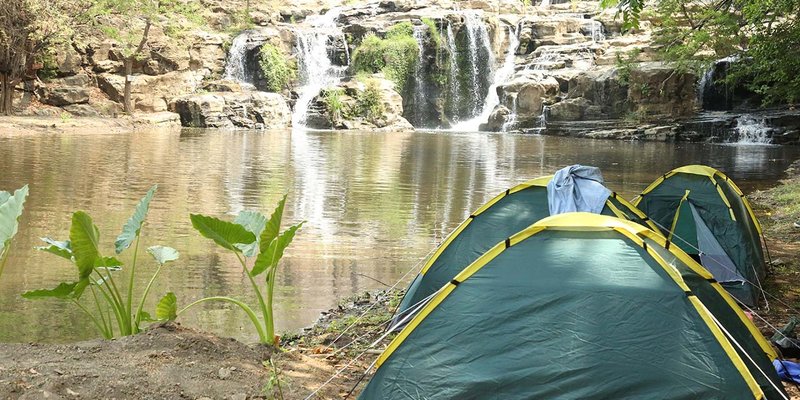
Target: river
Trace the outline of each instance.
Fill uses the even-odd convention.
[[[90,132],[79,134],[0,134],[0,190],[11,190],[28,182],[31,194],[4,275],[0,279],[0,342],[69,342],[99,336],[89,321],[72,305],[57,301],[28,301],[19,296],[26,290],[55,287],[61,281],[73,280],[76,273],[66,261],[34,249],[43,235],[66,240],[72,211],[83,210],[92,215],[101,232],[101,244],[107,256],[113,254],[113,241],[137,202],[152,184],[160,184],[143,232],[143,246],[161,244],[177,248],[182,257],[162,274],[151,295],[149,310],[163,293],[174,290],[181,305],[207,295],[232,295],[252,302],[250,287],[235,258],[195,232],[189,221],[189,212],[231,218],[242,209],[254,209],[269,214],[283,193],[289,193],[284,222],[307,221],[281,263],[275,299],[278,331],[295,331],[314,322],[321,311],[331,308],[343,297],[393,284],[415,266],[470,212],[507,187],[575,163],[601,167],[609,187],[630,199],[657,176],[677,166],[702,162],[727,172],[746,191],[772,185],[792,161],[800,156],[800,147],[608,141],[510,134],[423,132],[404,133],[181,130],[109,134]],[[181,323],[253,343],[258,338],[242,311],[217,302],[181,315]],[[148,257],[137,272],[137,285],[141,290],[155,266]],[[122,261],[129,261],[131,255],[123,252]]]

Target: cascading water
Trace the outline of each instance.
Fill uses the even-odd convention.
[[[250,89],[254,88],[251,77],[248,75],[245,67],[247,46],[250,36],[251,31],[244,31],[234,38],[230,48],[226,62],[225,72],[222,79],[238,82],[243,88]]]
[[[343,33],[336,25],[336,21],[341,11],[339,8],[333,8],[324,14],[307,18],[308,28],[301,28],[296,31],[296,47],[300,79],[299,96],[295,104],[292,120],[293,127],[304,127],[309,107],[312,101],[319,93],[321,89],[337,85],[344,75],[346,66],[337,66],[332,63],[328,50],[328,43],[334,40],[343,38]],[[349,64],[349,54],[345,53],[348,59]]]
[[[457,105],[460,104],[460,94],[458,80],[460,70],[458,62],[458,55],[455,40],[455,36],[450,23],[448,22],[446,32],[446,42],[448,54],[450,60],[450,64],[448,82],[448,94],[451,104]],[[456,123],[460,120],[457,112],[453,112],[452,121]],[[452,108],[457,110],[457,106]]]
[[[465,121],[454,126],[452,130],[474,131],[479,129],[480,124],[485,123],[488,119],[494,109],[500,102],[497,92],[497,87],[507,81],[514,72],[515,59],[515,55],[519,45],[519,41],[516,27],[509,27],[508,42],[508,46],[502,67],[495,71],[492,83],[484,100],[482,106],[472,119]]]
[[[494,59],[487,27],[483,21],[480,13],[474,12],[468,12],[464,14],[465,16],[465,28],[467,29],[468,49],[471,72],[471,90],[473,105],[471,115],[476,117],[481,111],[481,105],[480,100],[482,96],[480,92],[481,63],[487,62],[490,69],[494,68]],[[481,55],[488,55],[488,59],[483,62],[481,60]]]
[[[518,99],[515,94],[512,99],[512,107],[508,116],[506,120],[503,124],[501,128],[501,132],[508,132],[516,127],[517,119],[517,103]]]
[[[423,63],[425,47],[425,32],[422,26],[414,26],[413,31],[413,36],[417,43],[418,47],[418,59],[416,65],[414,78],[415,82],[415,88],[413,97],[414,107],[414,121],[413,122],[415,126],[420,126],[424,123],[427,104],[426,94],[425,75],[423,69]]]
[[[598,42],[602,41],[606,39],[603,24],[599,21],[595,20],[591,20],[592,27],[591,32],[593,42]]]
[[[738,138],[737,144],[771,144],[771,139],[770,134],[772,130],[763,118],[757,118],[750,115],[742,115],[737,118],[735,128]]]

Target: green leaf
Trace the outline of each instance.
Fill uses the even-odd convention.
[[[36,247],[37,250],[44,251],[58,256],[64,258],[68,260],[72,260],[72,252],[71,245],[69,240],[65,241],[57,241],[50,238],[44,237],[45,238],[39,238],[50,246],[44,246]]]
[[[99,257],[95,259],[94,268],[104,268],[112,271],[116,271],[121,270],[122,262],[114,257]]]
[[[259,251],[259,237],[265,228],[267,221],[266,216],[258,212],[252,211],[241,211],[234,220],[234,223],[241,225],[247,230],[255,235],[256,239],[253,243],[240,245],[236,245],[243,253],[247,257],[254,257]]]
[[[153,319],[151,315],[148,312],[144,311],[140,311],[138,319],[138,321],[151,322],[155,322],[159,321],[157,319]]]
[[[28,299],[57,298],[62,299],[70,298],[72,294],[79,282],[68,283],[63,282],[53,289],[42,289],[30,291],[23,293],[21,297]]]
[[[88,277],[91,273],[96,264],[96,260],[100,257],[99,250],[99,231],[92,221],[91,217],[84,212],[78,211],[73,214],[72,223],[70,230],[70,240],[74,257],[79,273],[81,279]]]
[[[156,307],[156,318],[159,320],[174,321],[177,317],[177,299],[176,295],[172,292],[167,292],[158,303]]]
[[[212,240],[222,247],[237,252],[242,252],[235,244],[249,244],[255,241],[255,235],[247,230],[241,225],[234,223],[220,220],[215,218],[197,214],[190,214],[190,218],[193,226],[201,235]]]
[[[251,271],[251,276],[256,276],[262,273],[268,269],[276,266],[282,257],[285,249],[289,246],[293,239],[297,230],[305,223],[302,222],[289,228],[272,241],[265,251],[260,252]]]
[[[164,246],[156,245],[148,248],[147,251],[160,265],[164,265],[168,262],[176,260],[179,258],[179,252],[173,248]]]
[[[23,210],[25,201],[28,194],[28,186],[26,185],[15,191],[13,196],[6,192],[0,192],[0,255],[9,245],[11,240],[18,231],[18,222]]]
[[[149,205],[157,189],[157,185],[153,185],[146,194],[139,202],[136,207],[133,214],[124,225],[120,234],[116,239],[115,244],[115,250],[117,254],[119,254],[130,246],[140,234],[142,226],[145,220],[149,207]]]
[[[288,195],[284,195],[271,215],[265,227],[260,236],[260,253],[264,253],[270,244],[278,235],[280,231],[280,227],[286,199]]]

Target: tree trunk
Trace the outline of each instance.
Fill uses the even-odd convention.
[[[9,86],[8,88],[9,79],[8,75],[4,73],[5,74],[0,74],[0,114],[6,116],[10,115],[11,107],[10,100],[7,95],[10,90]]]
[[[129,115],[133,115],[133,108],[131,104],[131,79],[134,55],[129,57],[125,58],[124,65],[125,63],[125,73],[124,94],[123,103],[124,107],[124,111]]]

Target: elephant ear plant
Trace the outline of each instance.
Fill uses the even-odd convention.
[[[115,251],[117,256],[133,245],[133,254],[128,277],[127,288],[123,287],[124,278],[120,276],[115,277],[122,269],[123,263],[114,257],[105,257],[100,252],[100,232],[87,213],[80,211],[73,213],[68,241],[58,241],[48,238],[41,239],[48,245],[37,249],[53,254],[70,261],[77,267],[76,281],[60,283],[56,288],[31,291],[24,293],[23,297],[29,299],[54,298],[72,302],[89,317],[104,337],[108,339],[118,336],[125,336],[138,333],[142,322],[151,320],[150,315],[143,310],[144,304],[153,283],[166,263],[176,260],[179,255],[177,251],[169,247],[159,246],[148,247],[147,252],[156,260],[158,267],[140,297],[137,308],[133,310],[136,272],[141,232],[150,203],[157,189],[155,184],[138,203],[132,216],[127,220],[115,242]],[[80,299],[88,291],[92,297],[87,307]]]
[[[274,288],[278,264],[285,250],[292,241],[296,232],[304,222],[291,226],[284,231],[280,230],[286,197],[284,196],[268,220],[261,212],[243,211],[235,217],[234,221],[230,222],[207,216],[192,213],[190,217],[193,227],[203,236],[214,241],[218,245],[232,252],[237,258],[245,274],[248,278],[258,302],[263,324],[250,306],[239,300],[225,296],[216,296],[200,299],[178,311],[176,295],[169,293],[158,303],[157,315],[159,319],[173,319],[191,307],[206,301],[223,301],[237,305],[248,315],[258,334],[261,343],[273,345],[277,342],[274,331],[273,300]],[[264,294],[254,279],[263,274],[266,282]],[[247,267],[249,258],[255,258],[252,267]]]
[[[18,230],[18,222],[23,210],[24,203],[28,194],[28,186],[26,185],[15,191],[13,195],[10,192],[0,191],[0,276],[2,276],[3,271],[8,255],[11,242]]]

